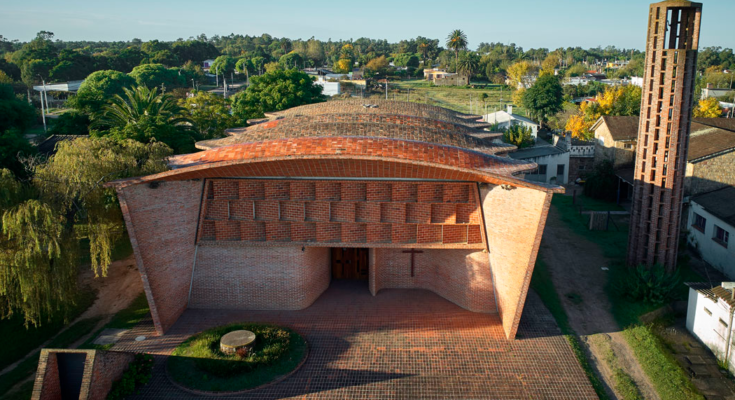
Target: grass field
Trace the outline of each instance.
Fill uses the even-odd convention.
[[[483,114],[506,108],[506,105],[512,103],[511,94],[507,86],[482,83],[483,88],[436,86],[422,79],[389,82],[389,88],[388,99],[417,102],[443,107],[464,113]],[[515,114],[525,115],[525,111],[520,107],[516,106],[514,110]],[[483,102],[481,95],[487,94],[487,99]],[[470,99],[472,103],[472,108],[470,108]]]

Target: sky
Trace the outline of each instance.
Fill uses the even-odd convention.
[[[0,35],[9,39],[30,40],[41,30],[55,32],[55,39],[105,41],[138,39],[147,40],[155,39],[170,41],[204,34],[208,36],[236,34],[259,35],[267,33],[273,36],[306,39],[313,37],[323,40],[354,39],[365,37],[393,42],[418,36],[439,39],[442,45],[450,30],[461,29],[468,35],[470,48],[475,49],[480,42],[514,43],[525,48],[592,47],[614,45],[618,48],[644,48],[649,0],[474,0],[425,0],[420,2],[376,0],[362,2],[350,1],[337,2],[293,0],[244,0],[192,1],[130,0],[120,1],[98,0],[0,0]],[[703,0],[703,10],[700,47],[715,46],[735,49],[735,31],[731,19],[735,12],[735,0]]]

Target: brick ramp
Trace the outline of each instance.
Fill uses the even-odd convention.
[[[291,327],[304,335],[311,346],[309,358],[301,369],[283,382],[235,398],[259,399],[282,398],[419,398],[423,399],[476,398],[595,399],[596,395],[552,317],[534,293],[529,295],[519,330],[518,340],[506,341],[498,314],[482,314],[469,312],[429,291],[385,289],[372,298],[365,282],[336,281],[310,308],[300,311],[259,311],[187,310],[164,338],[153,337],[154,329],[150,321],[141,324],[123,338],[113,349],[159,353],[152,381],[135,399],[191,398],[195,397],[176,389],[166,380],[164,369],[165,356],[179,343],[192,334],[213,326],[242,321],[272,322]],[[137,335],[149,335],[149,340],[134,342]]]

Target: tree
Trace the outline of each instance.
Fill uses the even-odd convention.
[[[235,71],[235,68],[237,60],[231,56],[224,55],[217,57],[210,67],[210,72],[216,75],[220,75],[224,77],[228,76]]]
[[[608,160],[605,160],[595,166],[591,175],[587,177],[584,187],[584,194],[589,197],[608,201],[616,201],[618,179],[615,174],[614,168],[612,162]]]
[[[698,106],[694,109],[693,116],[699,118],[718,118],[722,116],[722,108],[717,98],[707,98],[698,102]]]
[[[503,132],[502,140],[506,143],[512,144],[520,148],[528,147],[534,145],[534,140],[532,136],[532,129],[523,125],[519,124],[514,124]]]
[[[96,275],[106,275],[111,260],[113,244],[124,234],[124,224],[120,210],[116,203],[114,189],[102,187],[104,183],[116,179],[151,174],[167,169],[165,160],[172,153],[165,145],[158,143],[146,145],[131,141],[117,142],[103,139],[84,138],[59,143],[56,154],[48,162],[37,167],[32,181],[28,186],[17,182],[9,171],[0,169],[0,212],[2,216],[0,239],[3,250],[0,254],[0,315],[6,319],[16,312],[22,312],[27,324],[40,325],[43,316],[50,318],[55,313],[65,314],[72,305],[77,289],[77,276],[80,259],[80,239],[89,238],[92,268]]]
[[[528,83],[527,78],[531,71],[531,64],[525,61],[521,61],[512,65],[507,68],[507,73],[513,87],[517,88],[526,87]]]
[[[542,63],[541,68],[541,73],[545,75],[554,75],[556,67],[558,66],[560,61],[559,57],[555,54],[549,54],[546,58]]]
[[[277,70],[251,79],[251,85],[244,91],[233,96],[233,113],[243,121],[254,118],[262,118],[265,112],[278,111],[302,105],[325,101],[326,97],[322,93],[322,87],[316,84],[310,76],[297,70]]]
[[[366,68],[375,74],[385,74],[388,68],[389,68],[389,64],[385,56],[381,56],[371,60],[367,63]]]
[[[49,135],[85,135],[89,134],[89,130],[90,120],[88,115],[74,110],[63,113],[59,116],[49,130]]]
[[[256,70],[255,66],[250,58],[239,58],[236,64],[236,70],[241,73],[246,75],[255,74]]]
[[[188,118],[193,122],[201,137],[208,139],[223,137],[225,129],[231,128],[239,125],[238,119],[230,113],[229,104],[229,100],[215,94],[206,92],[197,92],[194,97],[190,97],[180,101],[179,103],[186,111]]]
[[[98,112],[108,102],[106,101],[115,95],[123,94],[125,88],[133,87],[136,83],[135,79],[121,72],[110,70],[104,70],[95,72],[88,76],[81,85],[76,95],[70,99],[70,104],[78,110],[88,114],[92,114]]]
[[[352,67],[351,62],[349,59],[338,59],[334,64],[333,69],[335,73],[342,74],[346,74],[352,71]]]
[[[420,62],[419,58],[415,54],[409,53],[403,53],[397,54],[394,58],[394,63],[396,66],[417,68],[419,66]]]
[[[278,62],[280,66],[284,69],[289,69],[293,68],[300,69],[303,63],[303,59],[298,53],[294,52],[289,53],[284,55],[280,57]]]
[[[169,69],[161,64],[144,64],[135,67],[128,75],[135,80],[138,86],[144,86],[148,88],[158,88],[162,90],[169,90],[178,87],[186,86],[185,77],[180,74],[177,69]]]
[[[458,61],[456,68],[459,73],[467,76],[470,78],[474,75],[479,68],[479,58],[475,53],[471,52],[462,52],[462,54]]]
[[[102,131],[93,131],[94,136],[108,136],[119,140],[132,139],[145,143],[153,141],[159,141],[165,143],[177,153],[189,152],[194,150],[193,145],[194,141],[191,121],[186,114],[185,110],[177,104],[173,97],[163,94],[159,94],[157,88],[151,90],[144,86],[139,86],[134,89],[124,89],[124,97],[116,94],[101,111],[93,115],[91,127]]]
[[[447,38],[446,43],[447,48],[453,50],[455,54],[455,65],[458,64],[459,58],[459,51],[467,48],[468,41],[466,35],[463,31],[459,30],[454,30],[449,34]]]
[[[563,91],[558,79],[552,75],[540,76],[532,87],[527,90],[523,96],[522,100],[522,104],[531,114],[535,118],[543,125],[548,119],[548,118],[562,110],[563,98]]]

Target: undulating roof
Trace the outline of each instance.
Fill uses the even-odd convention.
[[[732,206],[735,204],[735,187],[729,186],[724,188],[703,194],[694,196],[691,200],[704,208],[708,212],[728,224],[735,227],[735,207]]]
[[[464,125],[468,127],[480,129],[492,126],[491,124],[481,121],[481,116],[462,113],[436,106],[419,103],[387,100],[381,99],[346,99],[348,100],[331,101],[306,105],[276,112],[266,113],[266,117],[271,120],[276,118],[289,116],[300,115],[351,114],[351,113],[399,115],[421,117]]]
[[[500,137],[501,133],[491,133],[471,128],[464,125],[423,117],[357,112],[353,113],[333,114],[288,115],[282,118],[261,123],[248,127],[227,130],[229,137],[197,142],[197,148],[207,150],[225,146],[254,142],[305,137],[373,137],[412,140],[465,148],[491,154],[502,153],[515,150],[516,146],[500,143],[493,143],[492,139]],[[479,133],[482,137],[471,136]]]

